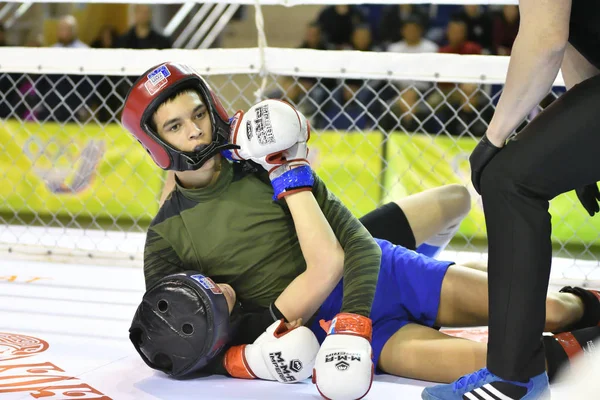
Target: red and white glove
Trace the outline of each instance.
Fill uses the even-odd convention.
[[[326,399],[335,400],[355,400],[364,397],[369,391],[373,380],[374,368],[372,357],[371,339],[372,335],[372,324],[370,319],[360,315],[348,313],[340,313],[330,322],[320,321],[321,327],[327,331],[328,335],[322,344],[317,356],[312,379],[316,385],[320,394]]]
[[[266,170],[272,173],[278,167],[284,164],[295,165],[303,164],[308,165],[307,156],[308,152],[307,143],[310,137],[310,127],[306,117],[289,104],[279,100],[270,99],[258,103],[250,108],[247,113],[238,110],[232,119],[230,142],[241,147],[231,152],[231,158],[239,160],[251,160],[259,164]],[[270,179],[273,179],[282,174],[280,173]]]
[[[295,383],[310,377],[319,348],[319,344],[313,332],[306,327],[302,326],[288,329],[283,319],[273,323],[253,344],[234,346],[227,350],[224,361],[224,365],[228,373],[234,378],[274,380],[283,383]]]

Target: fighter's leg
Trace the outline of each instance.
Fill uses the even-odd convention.
[[[488,324],[488,278],[486,273],[459,265],[452,265],[448,269],[442,282],[440,301],[435,326],[484,326]],[[546,302],[546,318],[545,331],[558,332],[568,329],[581,320],[584,314],[584,304],[579,296],[571,293],[549,293]]]
[[[456,184],[452,184],[435,188],[429,189],[395,201],[395,202],[404,212],[409,222],[413,232],[417,246],[427,242],[436,236],[454,226],[458,225],[468,213],[471,205],[469,192],[464,186]]]
[[[477,270],[482,272],[487,273],[487,260],[474,260],[472,261],[461,262],[460,266],[461,265],[465,267]]]
[[[387,204],[367,214],[360,219],[363,224],[374,237],[381,238],[410,249],[414,249],[424,244],[438,248],[432,249],[434,253],[444,247],[455,234],[461,221],[468,213],[470,209],[470,197],[466,188],[460,185],[452,184],[424,191]]]
[[[435,329],[426,326],[410,323],[401,328],[387,340],[379,356],[378,363],[378,368],[384,372],[402,377],[447,383],[453,381],[466,374],[484,367],[486,363],[487,344],[447,335]],[[560,370],[569,366],[572,359],[582,352],[597,352],[592,342],[600,337],[600,327],[592,327],[584,329],[544,337],[546,365],[551,382]]]
[[[486,344],[447,335],[429,327],[412,323],[406,325],[397,331],[384,345],[379,358],[378,366],[383,372],[403,377],[417,379],[440,382],[449,382],[453,381],[461,376],[484,367],[486,362]]]
[[[418,252],[433,257],[443,250],[457,232],[461,222],[470,211],[471,204],[469,192],[465,187],[457,184],[453,184],[427,190],[399,200],[395,202],[404,212],[413,232]]]

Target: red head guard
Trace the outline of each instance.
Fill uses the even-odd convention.
[[[206,161],[221,151],[237,147],[228,143],[229,137],[229,118],[219,100],[204,79],[190,67],[186,65],[167,62],[154,67],[145,72],[132,86],[126,98],[121,120],[124,127],[135,136],[138,141],[142,144],[158,166],[166,170],[182,171],[199,169]],[[202,147],[199,151],[189,152],[180,151],[162,140],[150,123],[153,114],[165,100],[182,91],[190,89],[197,91],[202,97],[211,119],[212,129],[212,142],[208,145]]]

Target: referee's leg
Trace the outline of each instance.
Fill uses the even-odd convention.
[[[483,172],[481,186],[489,245],[489,318],[488,370],[504,379],[524,381],[545,371],[545,360],[541,338],[545,317],[545,300],[548,286],[552,254],[551,243],[551,220],[548,212],[549,200],[558,195],[584,185],[600,180],[600,75],[577,85],[556,101],[528,125],[523,132],[493,159]]]

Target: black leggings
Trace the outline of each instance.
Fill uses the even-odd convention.
[[[360,221],[371,234],[373,237],[386,240],[394,244],[399,245],[412,250],[416,250],[416,243],[412,229],[402,209],[396,203],[392,202],[384,205],[372,211],[360,218]]]
[[[482,175],[481,186],[489,246],[488,276],[489,302],[489,336],[487,366],[491,372],[505,379],[524,381],[545,371],[544,347],[541,340],[545,319],[545,304],[550,272],[552,254],[551,241],[551,220],[549,212],[549,200],[560,194],[600,180],[600,75],[577,85],[562,96],[536,118],[488,164]]]

